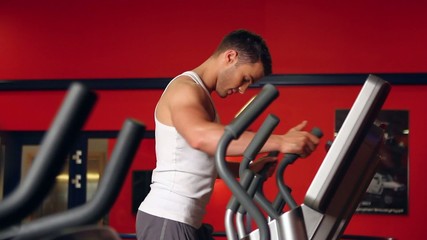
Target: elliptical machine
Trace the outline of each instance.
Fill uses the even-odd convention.
[[[294,161],[298,156],[286,155],[280,164],[276,177],[279,185],[280,194],[272,204],[258,204],[269,214],[269,219],[266,219],[254,201],[250,185],[256,175],[247,171],[241,178],[240,184],[231,174],[225,164],[225,152],[230,141],[238,138],[242,133],[278,95],[277,90],[271,85],[267,84],[248,106],[226,128],[224,134],[219,143],[215,157],[218,173],[233,193],[233,197],[227,207],[225,219],[226,234],[228,239],[236,240],[245,239],[264,240],[275,239],[279,240],[330,239],[340,239],[360,200],[367,188],[374,174],[379,161],[377,153],[382,143],[384,134],[382,129],[374,125],[374,121],[387,97],[390,90],[389,83],[373,75],[369,75],[319,169],[308,190],[304,199],[304,203],[299,205],[294,201],[288,189],[279,179],[283,180],[283,169]],[[241,223],[242,219],[241,214],[246,212],[255,220],[258,229],[245,233]],[[290,206],[290,210],[282,213],[282,207],[285,202]],[[321,131],[314,129],[314,134],[321,136]],[[276,211],[271,213],[271,205]],[[235,215],[239,216],[235,223],[234,219]],[[258,144],[264,144],[261,140]]]

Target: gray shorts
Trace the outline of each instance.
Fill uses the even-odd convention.
[[[192,240],[209,239],[209,236],[204,236],[205,232],[197,229],[187,224],[167,219],[154,216],[141,211],[138,211],[136,219],[136,232],[138,240]]]

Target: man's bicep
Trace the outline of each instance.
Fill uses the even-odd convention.
[[[171,119],[175,127],[183,136],[187,133],[190,133],[204,127],[204,126],[210,122],[210,117],[207,111],[204,107],[205,96],[201,95],[196,91],[192,91],[193,89],[189,88],[179,92],[179,94],[175,94],[171,100],[169,106],[169,110],[171,114]]]
[[[196,105],[186,104],[188,105],[177,105],[171,109],[171,113],[172,121],[174,125],[178,132],[185,137],[186,134],[194,132],[204,128],[205,126],[210,124],[209,117],[205,110]]]

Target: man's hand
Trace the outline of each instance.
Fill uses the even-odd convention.
[[[293,153],[299,155],[299,157],[304,158],[308,157],[316,148],[319,143],[319,138],[309,132],[302,130],[307,126],[307,121],[304,121],[289,130],[286,134],[282,135],[283,139],[283,143],[284,148],[280,149],[282,153]]]

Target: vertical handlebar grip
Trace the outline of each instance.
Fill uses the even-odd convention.
[[[236,140],[250,124],[264,111],[266,107],[271,104],[272,101],[278,97],[279,93],[277,89],[271,84],[266,84],[258,95],[250,101],[240,114],[228,125],[226,127]]]
[[[249,167],[250,162],[254,160],[256,156],[264,145],[273,131],[280,121],[278,117],[272,114],[269,114],[261,126],[258,130],[254,137],[245,150],[243,154],[243,159],[239,167],[239,175],[242,175],[242,172]]]
[[[293,209],[297,207],[297,205],[295,201],[291,195],[288,188],[284,182],[284,177],[283,177],[285,169],[288,165],[293,163],[300,156],[296,154],[285,154],[281,162],[279,163],[277,172],[276,177],[276,181],[279,189],[279,193],[282,199],[284,199],[291,209]],[[312,129],[311,133],[319,138],[323,137],[323,133],[320,128],[316,127]]]
[[[76,140],[80,131],[89,117],[97,99],[97,95],[84,85],[75,81],[69,88],[53,121],[48,130],[44,135],[40,144],[40,148],[27,175],[18,187],[0,203],[0,230],[17,223],[27,216],[38,207],[55,183],[55,179],[65,162],[66,157],[71,146]]]

